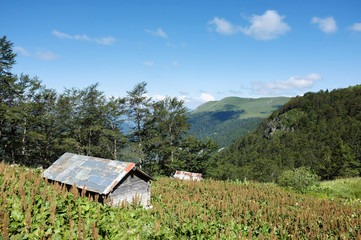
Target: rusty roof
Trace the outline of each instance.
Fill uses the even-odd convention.
[[[198,181],[202,180],[202,175],[201,173],[197,173],[182,171],[176,171],[175,175],[174,173],[174,178],[180,179],[183,180],[193,180]]]
[[[45,178],[70,185],[76,184],[77,187],[82,188],[85,186],[86,190],[101,194],[107,195],[126,175],[130,171],[135,168],[135,164],[131,162],[123,162],[106,159],[87,156],[79,155],[71,153],[65,153],[46,170],[42,175]],[[151,179],[153,179],[143,172],[138,170]]]

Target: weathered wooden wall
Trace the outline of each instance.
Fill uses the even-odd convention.
[[[117,205],[123,201],[128,201],[126,202],[132,203],[136,193],[141,199],[141,204],[145,207],[150,205],[151,190],[151,186],[150,181],[136,171],[131,171],[114,189],[114,191],[109,194],[109,198],[113,200],[113,204]]]

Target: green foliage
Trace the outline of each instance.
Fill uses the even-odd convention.
[[[7,40],[6,36],[2,36],[4,37],[0,38],[0,74],[3,78],[3,76],[8,76],[12,75],[10,71],[10,70],[15,63],[15,59],[16,55],[12,50],[13,43]]]
[[[321,91],[317,93],[308,93],[301,97],[292,98],[289,102],[262,122],[260,126],[253,132],[246,135],[214,157],[207,172],[209,176],[220,179],[235,178],[241,179],[245,177],[262,181],[275,181],[280,174],[286,169],[298,168],[303,166],[308,167],[323,180],[329,180],[338,177],[349,177],[360,176],[361,172],[361,127],[361,85],[348,88],[330,91]],[[228,170],[231,165],[232,169]]]
[[[54,130],[59,130],[57,142],[60,150],[91,156],[103,157],[118,160],[118,153],[124,144],[124,137],[121,133],[121,125],[124,120],[120,117],[125,113],[124,106],[124,99],[113,99],[115,98],[106,99],[103,92],[97,90],[98,84],[94,84],[82,90],[74,89],[68,89],[58,97],[56,108],[58,115],[62,120]]]
[[[350,178],[340,179],[329,181],[324,181],[320,183],[320,187],[324,189],[329,189],[328,194],[326,194],[330,197],[337,197],[344,198],[348,199],[361,200],[361,178],[357,177],[358,178]],[[319,191],[314,191],[317,192]]]
[[[183,141],[180,146],[182,150],[177,153],[177,158],[182,161],[181,169],[186,169],[187,171],[205,174],[206,168],[208,167],[209,161],[211,157],[218,148],[218,146],[213,140],[208,138],[204,140],[200,140],[194,136],[190,135],[185,137]]]
[[[231,111],[226,112],[222,111],[218,112],[206,112],[196,113],[189,115],[188,121],[191,125],[190,134],[195,135],[200,139],[211,138],[218,144],[220,148],[225,147],[230,145],[244,135],[251,131],[255,130],[259,125],[263,119],[259,118],[239,119],[239,112]]]
[[[144,146],[143,142],[145,139],[145,124],[149,121],[150,115],[151,99],[146,96],[147,90],[146,91],[147,82],[141,82],[136,85],[132,90],[127,92],[128,97],[126,98],[127,104],[127,114],[134,127],[132,132],[128,136],[129,140],[134,143],[134,148],[136,151],[136,157],[140,166],[144,163],[145,159],[144,152]]]
[[[282,173],[278,178],[277,181],[278,185],[285,187],[290,187],[298,191],[303,193],[306,192],[307,188],[308,188],[314,185],[318,182],[319,178],[317,175],[312,173],[309,168],[304,167],[300,167],[292,170],[287,170]]]
[[[146,171],[156,175],[171,175],[177,170],[195,171],[203,173],[206,165],[209,161],[212,152],[216,151],[217,147],[214,142],[209,139],[204,141],[196,139],[195,137],[188,135],[189,124],[187,121],[187,110],[182,101],[168,97],[163,100],[153,103],[150,116],[144,127],[143,153],[146,157],[144,168]]]
[[[153,166],[155,161],[157,164],[156,171],[159,175],[164,174],[169,176],[171,173],[176,171],[180,164],[181,160],[176,157],[177,152],[181,151],[179,148],[187,129],[189,128],[189,123],[188,125],[186,115],[187,110],[183,105],[183,101],[179,101],[175,98],[170,98],[168,97],[163,100],[156,102],[152,105],[153,115],[147,126],[147,152],[150,156],[149,160]],[[151,172],[154,172],[154,168]]]

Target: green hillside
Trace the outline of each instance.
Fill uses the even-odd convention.
[[[218,101],[213,101],[205,103],[189,114],[188,122],[191,123],[190,133],[195,135],[201,139],[211,138],[221,147],[228,146],[237,140],[245,134],[256,129],[259,124],[274,111],[278,109],[290,99],[286,97],[268,98],[262,98],[254,99],[250,98],[228,97]]]
[[[358,86],[330,91],[321,91],[317,93],[308,93],[301,97],[293,98],[279,110],[275,112],[260,125],[257,130],[246,135],[214,158],[213,163],[209,169],[208,175],[217,178],[225,179],[229,178],[238,179],[248,178],[263,181],[273,181],[285,170],[305,166],[309,167],[324,180],[339,177],[345,177],[360,176],[361,166],[361,85]]]
[[[195,110],[191,113],[194,114],[205,112],[215,112],[240,111],[241,113],[239,116],[240,119],[256,118],[254,117],[264,118],[268,117],[271,113],[278,109],[286,103],[291,98],[287,97],[261,98],[246,98],[232,97],[228,97],[218,101],[214,101],[208,102],[200,106]]]

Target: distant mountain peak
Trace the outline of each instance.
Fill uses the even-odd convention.
[[[203,104],[198,107],[190,113],[210,112],[221,111],[227,111],[231,110],[238,111],[245,111],[246,113],[243,118],[255,117],[259,117],[264,118],[271,114],[274,111],[284,104],[289,101],[290,97],[276,97],[254,98],[243,98],[234,96],[230,96],[217,101],[213,101],[207,102]],[[270,103],[272,106],[270,107]]]
[[[206,102],[193,111],[189,113],[189,117],[188,122],[191,124],[190,134],[195,134],[198,138],[204,139],[208,137],[213,139],[221,147],[227,146],[240,138],[245,134],[256,129],[263,119],[269,116],[273,112],[278,109],[291,99],[286,97],[264,98],[245,98],[230,96],[217,101]]]

